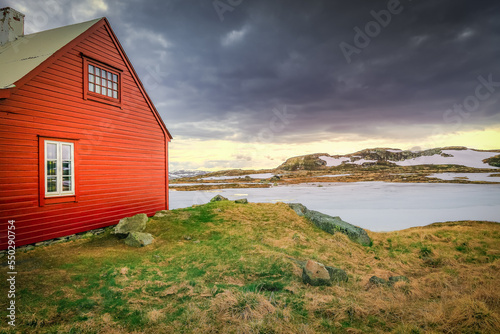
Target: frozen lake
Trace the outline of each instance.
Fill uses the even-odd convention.
[[[500,177],[492,177],[491,175],[497,174],[495,173],[437,173],[435,174],[430,175],[427,177],[434,178],[438,178],[442,180],[454,180],[458,178],[464,178],[470,181],[477,181],[496,182],[500,182]]]
[[[232,200],[246,197],[251,202],[300,202],[310,209],[319,211],[330,215],[337,216],[350,223],[372,231],[389,231],[405,229],[410,227],[427,225],[436,222],[463,220],[484,220],[500,222],[500,184],[446,184],[412,183],[359,182],[355,183],[322,183],[322,188],[315,184],[306,184],[265,188],[225,189],[206,191],[170,191],[170,209],[188,207],[194,204],[206,204],[215,194],[220,194]]]

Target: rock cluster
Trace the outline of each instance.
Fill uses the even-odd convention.
[[[228,201],[228,199],[219,194],[215,196],[209,201],[211,202]],[[248,200],[245,198],[241,198],[243,199],[238,199],[234,201],[237,204],[248,204]]]
[[[145,230],[148,219],[147,214],[138,214],[131,217],[126,217],[121,219],[114,229],[113,234],[117,235],[120,238],[125,238],[124,243],[132,247],[143,247],[152,243],[154,239],[151,234],[142,232]]]

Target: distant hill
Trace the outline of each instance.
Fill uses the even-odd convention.
[[[209,172],[203,171],[183,170],[179,170],[177,171],[169,172],[169,179],[176,179],[181,178],[192,177],[206,174]]]
[[[295,157],[290,158],[277,168],[279,170],[294,171],[299,170],[319,170],[337,166],[361,165],[366,166],[374,165],[399,166],[434,165],[457,165],[475,168],[496,168],[500,167],[500,150],[491,150],[487,151],[472,149],[465,147],[447,147],[443,148],[437,148],[419,151],[413,151],[389,148],[379,148],[367,149],[350,154],[342,155],[330,155],[326,153],[319,153]]]

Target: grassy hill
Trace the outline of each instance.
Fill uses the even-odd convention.
[[[169,211],[165,217],[149,219],[147,231],[156,237],[154,244],[138,249],[129,247],[108,232],[98,236],[45,247],[17,254],[17,326],[12,330],[2,321],[0,333],[309,333],[321,332],[342,333],[372,332],[377,333],[492,333],[500,331],[500,224],[484,222],[445,223],[390,233],[369,233],[374,245],[366,247],[353,243],[343,234],[330,235],[316,228],[304,218],[298,216],[285,204],[238,204],[228,201]],[[300,263],[311,259],[346,270],[350,281],[331,287],[312,287],[302,283]],[[369,285],[368,280],[374,275],[386,279],[390,276],[404,275],[411,279],[409,283],[399,282],[392,287]],[[3,319],[7,304],[3,297],[0,301]],[[0,278],[5,283],[7,268],[2,267]]]

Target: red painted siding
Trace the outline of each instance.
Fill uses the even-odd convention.
[[[16,245],[19,246],[114,224],[121,218],[139,213],[154,214],[157,210],[167,209],[168,197],[167,145],[170,137],[158,117],[121,48],[115,44],[116,40],[106,20],[101,20],[84,34],[84,38],[74,45],[68,45],[62,54],[18,89],[7,99],[0,99],[0,249],[5,249],[7,244],[6,231],[8,220],[16,220]],[[39,137],[71,139],[76,141],[75,152],[78,156],[77,177],[77,202],[41,205],[39,164],[44,164],[39,157]],[[83,55],[122,70],[121,107],[84,99]]]

